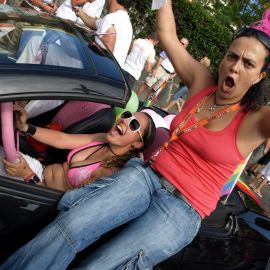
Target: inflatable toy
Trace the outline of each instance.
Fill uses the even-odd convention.
[[[18,159],[17,151],[15,145],[14,131],[13,122],[13,106],[12,102],[1,103],[1,114],[2,134],[2,142],[5,154],[5,159],[11,162],[15,163],[19,162],[19,157]]]
[[[118,119],[121,114],[122,113],[126,111],[135,112],[138,110],[139,102],[139,100],[137,95],[133,90],[130,98],[125,108],[115,107],[114,110],[116,118],[116,120]]]

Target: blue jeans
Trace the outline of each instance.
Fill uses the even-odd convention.
[[[187,86],[183,85],[185,86],[183,86],[179,88],[178,89],[174,94],[172,100],[175,101],[176,101],[184,96],[188,93],[188,89]]]
[[[83,261],[78,269],[100,269],[104,270],[109,269],[141,269],[147,270],[152,269],[155,265],[173,255],[190,243],[197,233],[200,225],[201,219],[198,213],[183,200],[174,196],[162,187],[157,176],[150,167],[145,168],[142,162],[138,159],[131,159],[121,171],[108,178],[101,179],[86,187],[67,192],[61,200],[58,206],[60,212],[56,219],[46,227],[31,241],[17,251],[2,265],[1,270],[22,269],[26,270],[35,269],[41,270],[45,269],[64,270],[74,258],[78,252],[90,245],[102,235],[112,229],[130,221],[126,228]]]

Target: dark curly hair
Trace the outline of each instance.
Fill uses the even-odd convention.
[[[156,132],[156,128],[152,118],[147,113],[143,113],[147,116],[148,120],[148,125],[144,132],[143,139],[144,144],[142,148],[138,149],[133,149],[126,153],[122,155],[118,156],[114,156],[104,160],[103,163],[103,167],[110,168],[114,167],[118,168],[122,168],[126,162],[130,159],[134,157],[138,157],[140,152],[141,152],[149,146],[153,141],[155,137]]]
[[[264,78],[257,83],[251,86],[249,89],[246,93],[241,101],[241,105],[244,111],[246,112],[251,111],[249,110],[255,111],[259,110],[261,106],[265,105],[266,102],[265,97],[267,95],[266,88],[266,78]],[[257,29],[255,29],[251,27],[247,27],[239,30],[235,35],[233,39],[234,40],[241,37],[254,37],[262,43],[268,51],[268,55],[265,58],[264,66],[262,67],[261,72],[266,72],[266,73],[269,78],[270,49],[268,45],[267,47],[268,43],[270,46],[270,37],[263,32]]]

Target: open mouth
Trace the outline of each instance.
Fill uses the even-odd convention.
[[[122,127],[118,124],[118,126],[117,124],[115,128],[116,132],[120,135],[123,135],[123,131]]]
[[[229,88],[232,88],[235,84],[234,79],[232,77],[228,76],[225,80],[225,86]]]

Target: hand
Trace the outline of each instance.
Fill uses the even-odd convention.
[[[56,4],[52,3],[47,5],[49,5],[49,6],[53,8],[53,12],[55,12],[58,8],[58,6]]]
[[[24,158],[20,155],[19,156],[19,162],[17,163],[12,163],[4,159],[2,159],[3,163],[4,163],[4,167],[8,175],[18,177],[22,177],[23,179],[27,177],[33,173],[33,172]]]
[[[42,5],[41,9],[42,7],[42,9],[50,14],[53,14],[55,12],[56,8],[54,5],[55,4],[51,4],[49,5],[45,4],[43,5]]]
[[[157,70],[158,69],[153,69],[152,72],[151,72],[154,77],[156,76]]]
[[[80,8],[76,7],[72,7],[72,9],[74,12],[76,16],[81,18],[82,15],[83,17],[84,11]]]
[[[268,139],[264,142],[264,147],[265,145],[263,153],[266,154],[270,149],[270,138]]]
[[[16,113],[16,122],[15,124],[17,129],[21,131],[26,132],[28,128],[28,124],[26,122],[28,118],[26,110],[20,106],[16,104],[13,107],[13,109]]]
[[[176,75],[176,73],[172,73],[172,75],[171,73],[169,78],[170,80],[173,79]]]
[[[76,12],[77,13],[79,8],[75,6],[72,6],[72,10],[77,16]]]
[[[23,101],[16,101],[15,104],[23,108],[26,106],[29,101],[30,100],[25,100]]]

